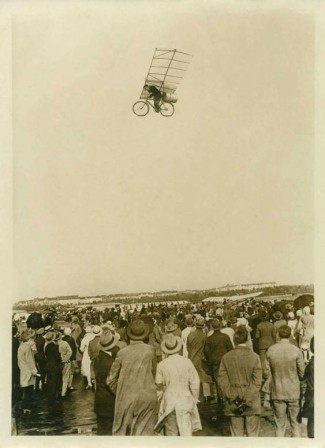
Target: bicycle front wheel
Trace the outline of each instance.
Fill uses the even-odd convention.
[[[168,117],[172,116],[174,113],[174,107],[172,103],[162,103],[160,107],[160,112],[163,116]]]
[[[147,115],[149,111],[149,107],[148,104],[144,101],[137,101],[133,106],[133,112],[138,116],[143,116]]]

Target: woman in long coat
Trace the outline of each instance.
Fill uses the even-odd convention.
[[[38,374],[34,357],[36,350],[35,345],[31,339],[35,333],[33,330],[24,330],[21,335],[20,338],[21,343],[18,349],[18,364],[20,371],[20,384],[23,390],[23,400],[22,405],[24,413],[31,413],[31,403],[33,391],[34,386],[36,377]]]
[[[87,332],[86,333],[81,342],[80,347],[80,352],[83,353],[81,364],[81,373],[87,380],[87,384],[86,389],[91,389],[92,387],[91,376],[91,360],[89,356],[88,349],[89,344],[92,339],[94,339],[95,335],[91,332],[91,327],[87,326],[85,330]]]
[[[96,358],[95,358],[93,366],[96,380],[96,387],[94,404],[94,408],[97,418],[97,435],[112,435],[112,429],[114,417],[115,396],[106,383],[107,378],[110,372],[110,370],[119,349],[116,344],[117,344],[118,338],[109,330],[100,336],[99,347],[100,351]]]
[[[107,382],[112,391],[116,394],[116,400],[114,421],[113,428],[113,435],[138,435],[147,436],[154,435],[154,427],[156,422],[157,402],[157,393],[153,375],[155,359],[155,349],[151,346],[144,343],[143,340],[148,337],[149,329],[141,319],[135,319],[127,330],[127,333],[130,340],[130,345],[124,348],[119,351],[113,364]]]

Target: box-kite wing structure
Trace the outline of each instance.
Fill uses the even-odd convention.
[[[158,49],[156,48],[145,80],[145,84],[156,87],[161,93],[170,94],[174,94],[185,74],[190,63],[192,56],[189,54],[176,50]],[[147,90],[143,88],[139,99],[144,99],[148,98],[148,94]]]

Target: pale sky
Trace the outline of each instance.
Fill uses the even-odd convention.
[[[15,299],[73,294],[88,295],[178,289],[201,289],[242,282],[313,283],[314,163],[314,26],[312,16],[303,11],[226,8],[215,2],[200,2],[190,8],[186,2],[115,2],[66,7],[59,6],[44,10],[40,7],[15,14],[13,18],[13,98]],[[155,48],[175,48],[193,54],[191,65],[180,87],[174,117],[165,118],[151,111],[145,118],[132,114],[132,104],[138,99]]]

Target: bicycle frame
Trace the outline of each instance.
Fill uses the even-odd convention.
[[[144,101],[156,112],[154,105],[154,100],[150,98],[150,100],[148,97],[147,99],[143,99],[143,101]],[[160,100],[159,103],[159,111],[162,103],[162,100]]]

